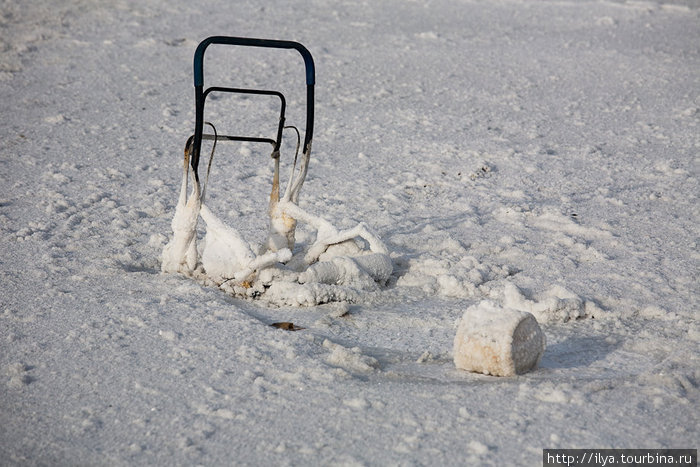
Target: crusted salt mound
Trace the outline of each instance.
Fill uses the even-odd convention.
[[[456,368],[497,376],[511,376],[528,372],[537,366],[546,346],[545,336],[533,315],[530,313],[501,307],[490,301],[484,301],[466,309],[460,322],[454,341],[453,351]]]

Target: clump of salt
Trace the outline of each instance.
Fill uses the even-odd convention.
[[[196,181],[188,200],[187,194],[188,174],[188,160],[186,157],[179,198],[171,225],[173,232],[173,237],[163,250],[161,268],[163,272],[173,272],[189,274],[195,270],[198,260],[198,253],[196,243],[196,229],[201,207],[200,188]]]
[[[475,372],[497,376],[511,376],[528,372],[536,367],[544,352],[546,345],[545,336],[533,315],[530,313],[501,307],[490,300],[468,308],[461,319],[454,341],[453,354],[454,362],[457,368]]]

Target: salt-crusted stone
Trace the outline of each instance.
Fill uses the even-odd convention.
[[[496,376],[510,376],[527,372],[535,368],[543,354],[546,346],[545,336],[533,315],[530,313],[501,307],[490,301],[482,301],[481,303],[468,308],[461,319],[454,341],[454,361],[457,368]]]

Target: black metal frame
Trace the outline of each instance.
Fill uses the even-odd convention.
[[[190,139],[192,143],[191,164],[196,180],[199,180],[197,169],[199,163],[202,140],[216,140],[244,141],[270,143],[273,147],[273,156],[278,155],[281,142],[285,119],[286,100],[280,92],[267,90],[220,87],[211,87],[204,90],[204,74],[203,70],[204,54],[209,44],[217,44],[287,49],[295,49],[302,55],[305,65],[307,92],[307,109],[305,134],[303,148],[304,154],[309,153],[313,134],[315,69],[313,59],[309,51],[300,42],[221,36],[213,36],[201,41],[195,52],[194,59],[195,115],[195,129],[194,134]],[[212,92],[220,92],[277,96],[281,102],[280,117],[276,139],[253,137],[246,136],[210,135],[203,133],[204,119],[204,107],[207,96]]]
[[[268,143],[273,146],[273,153],[279,151],[285,119],[286,101],[282,93],[275,91],[236,88],[216,87],[206,88],[203,97],[205,102],[210,92],[222,92],[261,95],[268,95],[277,96],[280,100],[280,113],[279,122],[276,139],[255,137],[239,136],[217,135],[218,136],[203,134],[202,137],[203,140],[219,139],[223,140],[259,142]]]

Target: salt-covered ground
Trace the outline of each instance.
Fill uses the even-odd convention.
[[[279,464],[408,465],[540,464],[542,448],[699,447],[698,170],[700,139],[700,12],[694,2],[519,1],[249,2],[208,1],[36,0],[0,4],[0,88],[3,144],[0,153],[0,464],[7,465]],[[352,303],[298,308],[238,299],[186,277],[160,273],[160,254],[167,241],[179,189],[183,146],[194,125],[191,58],[200,39],[216,34],[299,40],[313,53],[317,69],[315,138],[309,173],[299,206],[345,229],[366,221],[390,248],[395,271],[386,288]],[[547,348],[538,370],[518,377],[496,378],[455,370],[451,353],[457,323],[465,309],[483,300],[534,313],[547,336]],[[253,242],[264,240],[272,166],[266,147],[220,143],[207,196],[209,207]],[[289,101],[288,122],[303,127],[303,66],[294,52],[218,48],[207,53],[206,83],[282,89]],[[248,131],[275,128],[275,109],[252,99],[213,101],[210,119]],[[306,329],[291,333],[268,325],[286,320]],[[292,142],[282,155],[291,158]]]

